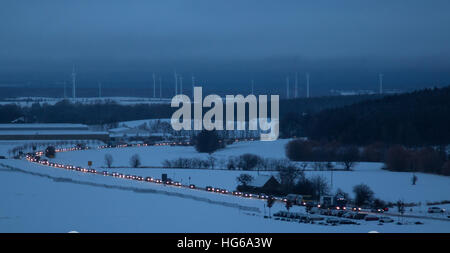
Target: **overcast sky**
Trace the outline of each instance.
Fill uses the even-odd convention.
[[[187,75],[193,72],[212,83],[223,85],[225,79],[233,86],[252,78],[267,86],[296,71],[316,73],[324,87],[332,88],[336,85],[370,83],[370,76],[386,71],[386,82],[395,85],[418,86],[433,83],[450,83],[450,0],[369,1],[331,0],[298,1],[200,0],[123,1],[107,0],[59,0],[49,1],[1,0],[0,7],[0,82],[44,81],[64,79],[70,72],[72,64],[76,64],[80,78],[88,85],[91,80],[103,79],[116,82],[138,82],[148,79],[149,72],[168,73],[175,69]],[[328,73],[330,78],[323,77]]]

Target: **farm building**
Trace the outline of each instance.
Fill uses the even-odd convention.
[[[280,182],[273,176],[265,175],[260,175],[255,177],[254,177],[252,181],[247,184],[247,188],[248,187],[259,192],[273,192],[278,190],[280,186]]]
[[[90,140],[88,139],[99,140],[106,142],[109,140],[109,136],[107,132],[96,132],[89,130],[88,125],[76,124],[56,124],[51,123],[47,124],[0,124],[0,140]]]

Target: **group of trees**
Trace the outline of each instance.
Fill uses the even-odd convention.
[[[443,145],[450,144],[450,116],[450,87],[429,89],[397,95],[388,96],[378,99],[368,100],[337,108],[327,109],[316,113],[291,115],[286,124],[280,124],[281,130],[285,137],[306,136],[311,139],[323,141],[338,141],[346,144],[365,145],[377,142],[382,142],[390,145],[399,144],[410,146]],[[293,129],[301,130],[300,134]]]
[[[141,159],[139,155],[140,154],[135,154],[131,156],[129,161],[130,167],[135,168],[137,168],[141,166]],[[113,156],[110,154],[105,154],[104,158],[104,162],[107,167],[107,168],[111,168],[114,161]]]
[[[349,145],[341,145],[336,142],[329,142],[321,143],[316,141],[312,141],[299,139],[294,139],[286,144],[285,151],[288,158],[293,161],[303,161],[326,162],[340,162],[346,170],[351,170],[357,161],[361,161],[360,153],[357,146]]]
[[[257,155],[247,153],[239,156],[231,156],[225,159],[218,159],[211,155],[206,158],[179,158],[170,160],[166,160],[162,163],[163,167],[170,168],[184,168],[207,169],[225,169],[232,170],[255,171],[274,171],[283,166],[285,166],[290,163],[288,159],[283,159],[263,158]]]
[[[18,118],[23,117],[25,122],[56,123],[79,123],[95,125],[107,124],[121,121],[125,121],[143,119],[166,118],[170,118],[174,110],[170,105],[147,104],[125,105],[120,105],[113,101],[102,103],[89,104],[73,103],[68,100],[63,100],[53,105],[35,103],[30,107],[22,107],[15,105],[0,105],[0,123],[9,123]]]
[[[213,131],[203,130],[195,136],[194,140],[194,144],[197,151],[201,153],[208,153],[210,154],[221,148],[225,148],[225,143],[219,136],[216,131]]]
[[[441,174],[446,175],[450,175],[450,160],[449,160],[444,147],[436,149],[429,147],[417,149],[409,149],[399,145],[395,145],[389,149],[386,154],[385,164],[387,169],[395,171],[408,172],[420,172]]]
[[[385,163],[387,169],[395,171],[412,172],[421,172],[450,175],[450,158],[446,151],[446,146],[429,147],[417,148],[419,147],[409,148],[403,145],[389,145],[379,142],[365,146],[361,146],[341,144],[335,141],[329,142],[323,141],[323,142],[295,139],[286,144],[286,156],[293,161],[312,161],[317,162],[313,165],[320,169],[326,169],[331,161],[340,163],[345,169],[350,170],[356,163],[361,161],[374,162],[381,162]]]

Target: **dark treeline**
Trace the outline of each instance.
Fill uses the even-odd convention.
[[[328,163],[333,161],[340,163],[346,170],[351,170],[357,162],[365,161],[366,162],[381,162],[385,164],[385,169],[403,172],[420,172],[446,175],[450,175],[450,155],[447,154],[445,146],[429,147],[405,147],[401,145],[392,145],[384,144],[379,142],[368,145],[355,146],[336,142],[321,142],[298,139],[294,139],[287,143],[285,147],[286,156],[292,161],[302,162],[311,161],[316,162],[315,165],[320,165],[322,162],[322,167],[326,169]]]
[[[70,103],[67,99],[54,105],[42,104],[35,103],[30,107],[21,107],[14,105],[8,105],[0,106],[0,123],[8,123],[23,116],[25,123],[72,123],[95,124],[106,124],[121,121],[158,118],[170,118],[174,110],[169,105],[153,105],[141,104],[124,106],[113,102],[92,104]]]
[[[440,145],[450,143],[450,87],[436,89],[427,89],[406,94],[389,96],[375,100],[369,100],[339,108],[327,109],[317,113],[308,115],[302,115],[298,113],[292,113],[281,119],[281,132],[284,137],[301,136],[306,136],[312,139],[323,141],[337,141],[341,143],[363,145],[378,142],[389,144],[401,144],[409,146]]]
[[[171,108],[169,104],[157,105],[146,105],[142,104],[130,105],[120,105],[114,102],[89,104],[72,103],[68,100],[64,100],[53,105],[35,103],[30,108],[13,105],[6,105],[0,106],[0,123],[8,123],[20,117],[24,117],[26,123],[73,123],[96,124],[104,124],[123,121],[158,118],[170,118],[172,114],[177,108]],[[281,118],[293,112],[302,112],[302,115],[317,112],[329,108],[333,108],[340,107],[365,100],[379,97],[366,95],[365,96],[333,97],[322,97],[307,99],[302,98],[289,100],[280,100],[280,112]],[[209,109],[205,108],[204,113]]]

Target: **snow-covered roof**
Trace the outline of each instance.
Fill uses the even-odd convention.
[[[260,175],[255,177],[254,177],[252,181],[248,183],[248,186],[257,187],[263,187],[272,176],[268,175]],[[276,179],[275,176],[274,178]]]

